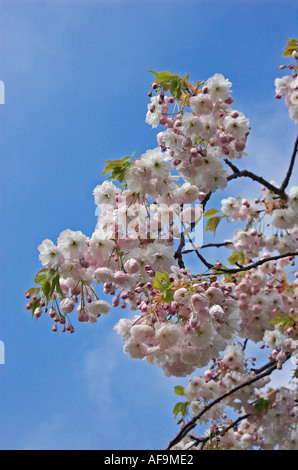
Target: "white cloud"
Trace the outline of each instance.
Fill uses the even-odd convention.
[[[117,368],[119,365],[117,358],[119,354],[119,344],[116,344],[115,338],[113,334],[105,337],[105,341],[102,345],[87,352],[83,360],[83,375],[86,381],[88,394],[89,398],[100,406],[108,406],[112,405],[112,387],[115,383],[115,379],[117,375]]]

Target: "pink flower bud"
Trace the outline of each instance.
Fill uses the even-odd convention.
[[[284,351],[282,351],[278,353],[276,357],[277,362],[283,363],[285,361],[286,357],[286,355]]]
[[[163,115],[164,116],[161,116],[159,123],[161,125],[165,125],[167,122],[167,116]]]
[[[129,274],[134,274],[138,272],[140,268],[139,262],[136,259],[132,258],[125,262],[124,267],[125,271]]]
[[[239,152],[243,151],[245,149],[246,143],[244,141],[240,140],[236,140],[234,144],[235,146],[235,150]]]
[[[86,313],[83,309],[79,311],[77,317],[78,317],[78,321],[83,323],[84,322],[88,322],[89,320],[89,316],[87,312]]]
[[[231,104],[235,101],[234,100],[231,96],[227,98],[224,102],[227,104]]]
[[[120,296],[121,298],[121,299],[125,300],[129,298],[129,294],[127,290],[125,291],[123,291]]]

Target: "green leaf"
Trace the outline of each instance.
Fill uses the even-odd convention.
[[[158,72],[157,71],[149,70],[148,71],[152,73],[156,76],[158,75]]]
[[[174,78],[170,80],[170,91],[173,97],[174,97],[179,100],[181,96],[182,92],[181,89],[182,83],[180,77],[176,76]]]
[[[42,289],[45,296],[48,301],[50,294],[52,290],[52,287],[50,282],[46,279],[43,283],[42,285]]]
[[[134,162],[130,161],[133,157],[135,153],[135,152],[130,156],[125,156],[121,159],[112,160],[104,161],[107,165],[103,172],[103,176],[112,171],[112,175],[108,179],[118,180],[119,182],[123,182],[125,172],[126,172],[128,168],[128,167]]]
[[[261,397],[259,398],[253,402],[254,406],[254,414],[257,415],[258,415],[264,412],[267,413],[273,401],[274,400],[268,400]]]
[[[39,297],[37,298],[33,301],[31,303],[31,318],[34,318],[34,312],[36,308],[40,307],[40,299]]]
[[[185,390],[183,386],[178,386],[180,385],[174,387],[175,394],[176,393],[178,395],[184,395],[184,390]]]
[[[293,315],[289,314],[285,314],[279,310],[277,308],[277,314],[279,314],[269,321],[269,323],[274,324],[278,324],[283,329],[285,329],[291,325],[295,325],[295,318]]]
[[[49,270],[47,268],[43,268],[38,272],[34,278],[34,282],[37,284],[42,284],[45,280],[47,278],[47,274]]]
[[[228,256],[228,260],[231,265],[235,265],[236,263],[240,263],[242,266],[245,260],[245,256],[243,252],[244,251],[242,251],[238,253],[234,252],[232,254],[229,258]]]
[[[162,272],[164,280],[168,283],[170,283],[169,273],[162,269]]]
[[[174,284],[170,282],[169,272],[168,274],[166,271],[162,270],[162,272],[157,272],[155,275],[153,282],[153,287],[158,290],[160,290],[162,294],[161,297],[164,302],[169,303],[173,301],[174,299],[174,294],[171,290]]]
[[[183,418],[184,417],[186,416],[189,404],[188,402],[178,402],[175,406],[173,410],[173,414],[175,415],[175,419],[180,412]]]
[[[291,38],[287,40],[289,41],[288,42],[285,48],[285,53],[284,51],[283,57],[290,57],[294,51],[298,51],[298,42],[296,39],[292,38]]]
[[[163,292],[162,293],[162,300],[164,300],[164,302],[169,303],[173,301],[174,299],[174,294],[170,289],[169,291],[168,289]]]
[[[159,84],[160,83],[167,81],[170,81],[173,77],[177,76],[170,72],[163,71],[163,72],[158,73],[156,76],[156,80]]]
[[[219,223],[222,218],[223,217],[211,217],[213,218],[209,218],[209,220],[207,222],[205,232],[210,231],[214,233],[214,236],[216,231],[216,230]]]
[[[59,274],[54,280],[54,284],[56,292],[62,296],[63,299],[65,296],[61,288],[60,283],[60,279]]]
[[[209,218],[214,216],[219,213],[219,210],[218,210],[214,208],[211,208],[207,210],[204,215],[205,218]]]
[[[32,297],[33,296],[39,293],[40,289],[39,287],[34,287],[30,288],[27,290],[25,295],[29,293]]]
[[[51,284],[52,282],[53,281],[55,277],[59,276],[59,274],[58,270],[51,269],[51,271],[50,269],[47,275],[47,279]]]
[[[162,276],[162,273],[156,273],[154,279],[153,283],[153,287],[158,290],[159,290],[163,287],[162,278],[163,280]]]
[[[165,71],[159,72],[158,72],[150,70],[148,71],[152,73],[155,75],[155,81],[160,84],[160,85],[164,91],[166,91],[170,90],[172,96],[179,100],[182,94],[182,84],[185,83],[184,79],[180,76],[170,72]]]
[[[161,271],[163,272],[157,272],[155,275],[153,283],[153,287],[156,289],[162,290],[166,288],[170,283],[169,274],[163,270]]]

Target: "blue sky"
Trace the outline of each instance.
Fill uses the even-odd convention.
[[[172,387],[186,382],[175,378],[166,378],[160,370],[142,361],[134,361],[122,353],[122,341],[113,331],[113,326],[125,313],[116,309],[94,325],[79,325],[74,335],[53,334],[50,319],[43,317],[36,324],[24,310],[26,289],[32,285],[34,274],[40,269],[37,247],[45,237],[56,240],[61,231],[68,228],[92,235],[96,222],[92,189],[102,182],[103,161],[156,148],[156,132],[145,123],[148,87],[153,78],[147,69],[172,71],[183,75],[188,71],[192,80],[206,79],[218,71],[231,80],[235,107],[244,112],[251,121],[252,129],[248,147],[249,156],[238,166],[250,168],[278,181],[292,151],[296,130],[283,102],[274,99],[274,78],[283,75],[278,68],[283,62],[282,53],[288,37],[297,37],[297,3],[293,1],[195,1],[104,1],[27,1],[1,0],[1,44],[0,79],[5,83],[5,104],[0,106],[1,198],[1,291],[0,339],[5,343],[6,363],[0,367],[0,449],[163,449],[178,430],[171,412],[177,400]],[[243,182],[233,182],[232,191],[250,196],[256,186]],[[227,193],[214,196],[214,205]],[[210,257],[219,255],[211,252]]]

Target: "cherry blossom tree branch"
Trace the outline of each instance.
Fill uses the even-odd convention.
[[[213,267],[213,265],[206,260],[199,252],[197,249],[192,250],[195,252],[197,256],[200,260],[208,269],[212,269]]]
[[[289,182],[293,169],[295,161],[296,156],[298,151],[298,134],[297,136],[294,147],[290,162],[290,164],[287,173],[283,182],[280,188],[283,192],[285,190]]]
[[[234,244],[230,241],[225,241],[227,242],[215,243],[210,243],[202,245],[200,248],[201,249],[212,247],[216,247],[218,248],[231,245]],[[194,251],[193,249],[187,249],[189,250],[185,250],[180,254],[186,254],[190,253]]]
[[[206,196],[203,201],[202,204],[203,212],[205,209],[205,207],[212,194],[211,190]]]
[[[184,234],[182,231],[181,234],[180,243],[174,255],[175,259],[177,259],[178,265],[180,269],[184,269],[185,267],[183,260],[182,253],[183,255],[183,251],[182,251],[185,245],[185,239]]]
[[[267,181],[262,177],[254,174],[253,172],[246,170],[240,170],[228,160],[226,159],[225,158],[226,163],[233,169],[234,173],[228,176],[227,180],[230,181],[237,178],[242,177],[247,177],[253,180],[258,182],[274,193],[276,194],[283,199],[287,201],[288,197],[283,188],[278,188]]]
[[[166,448],[166,450],[170,450],[174,446],[180,442],[197,424],[197,423],[202,416],[214,406],[221,401],[241,389],[248,386],[269,375],[277,368],[277,362],[275,361],[267,370],[240,384],[228,391],[212,401],[207,405],[197,414],[181,428],[179,432],[170,442]],[[292,356],[289,352],[286,357],[286,361]]]
[[[270,257],[266,258],[263,258],[254,263],[244,266],[242,266],[238,268],[214,268],[214,265],[210,263],[201,255],[197,249],[192,249],[194,250],[187,250],[181,253],[186,253],[195,252],[199,258],[206,267],[210,269],[216,269],[216,274],[221,273],[234,274],[239,272],[248,271],[254,268],[266,263],[266,262],[280,259],[288,257],[294,257],[298,255],[298,252],[290,252]]]
[[[269,361],[269,362],[265,364],[261,367],[259,369],[251,368],[251,371],[256,372],[254,373],[258,374],[262,372],[270,367],[274,364],[275,364],[275,360],[273,360]]]
[[[232,269],[227,268],[223,268],[215,269],[220,272],[233,274],[236,273],[245,271],[249,271],[249,270],[264,264],[269,261],[277,260],[288,257],[294,257],[298,255],[298,251],[294,252],[290,252],[270,257],[266,258],[263,258],[256,262],[246,266],[242,266],[238,268],[230,268]]]

